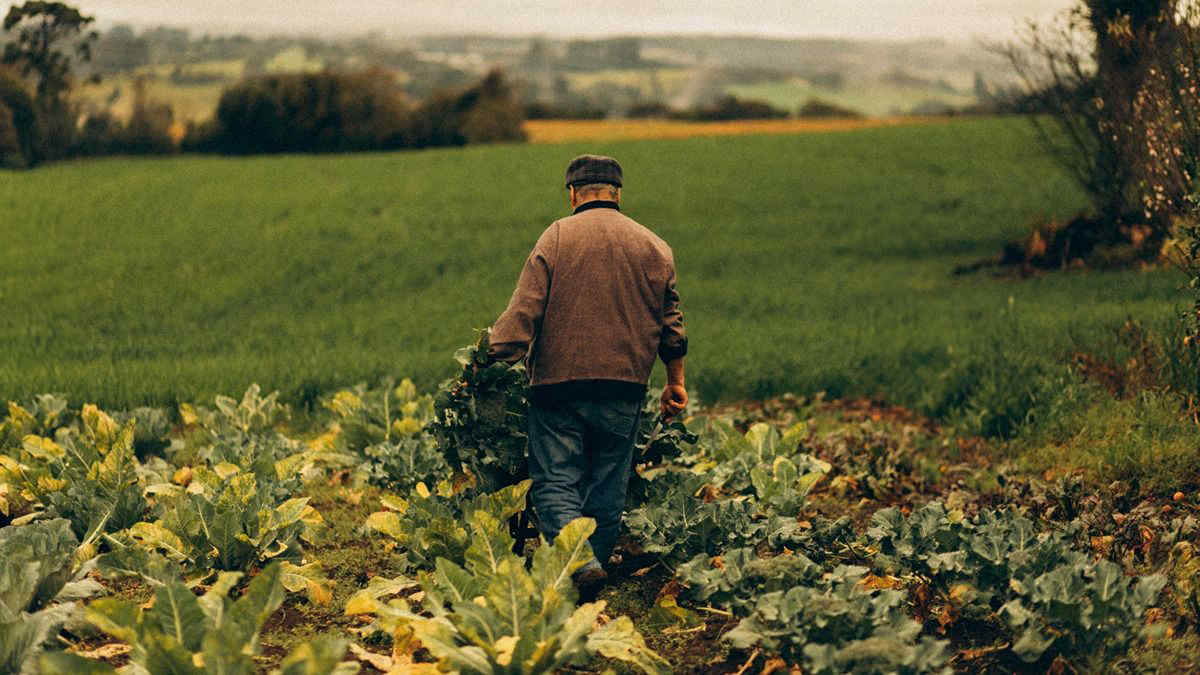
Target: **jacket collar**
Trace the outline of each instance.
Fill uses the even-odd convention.
[[[578,214],[585,211],[598,208],[607,208],[621,211],[618,203],[613,201],[599,200],[594,200],[583,203],[574,209],[573,214]]]

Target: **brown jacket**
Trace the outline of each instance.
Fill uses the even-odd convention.
[[[666,362],[687,354],[687,339],[676,286],[676,276],[672,250],[661,238],[620,212],[615,203],[592,201],[579,206],[573,215],[554,222],[541,236],[527,260],[509,304],[492,329],[490,355],[497,360],[514,361],[528,355],[531,384],[536,387],[583,380],[604,380],[646,385],[657,354]]]

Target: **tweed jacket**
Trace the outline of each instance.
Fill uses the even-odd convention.
[[[537,389],[564,383],[593,381],[627,383],[644,388],[657,356],[668,362],[687,354],[687,336],[676,285],[676,273],[672,250],[660,237],[620,212],[617,203],[593,200],[578,207],[573,215],[554,222],[542,234],[527,259],[510,302],[491,330],[490,353],[493,359],[513,362],[526,357],[531,384]]]

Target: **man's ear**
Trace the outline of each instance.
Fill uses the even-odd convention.
[[[574,186],[568,186],[568,193],[570,206],[572,209],[577,206],[576,201],[576,192]]]

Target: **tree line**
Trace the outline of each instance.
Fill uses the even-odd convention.
[[[114,154],[163,154],[177,152],[215,152],[233,154],[384,150],[524,140],[522,111],[503,73],[494,70],[473,86],[436,90],[416,105],[408,99],[387,70],[257,76],[239,82],[223,91],[213,120],[200,124],[178,125],[170,105],[150,101],[143,83],[134,86],[132,115],[125,121],[105,112],[82,115],[68,97],[76,82],[75,67],[90,60],[97,33],[88,29],[96,20],[61,2],[28,2],[10,7],[2,25],[9,38],[0,58],[0,167],[24,168],[59,159]]]

